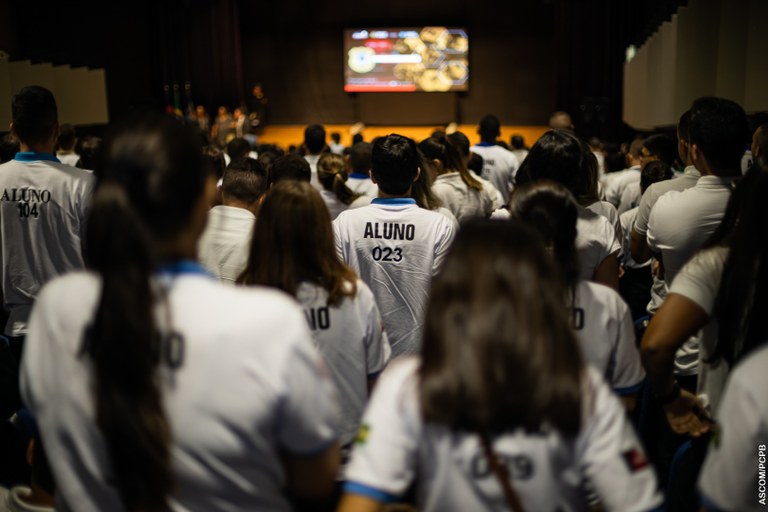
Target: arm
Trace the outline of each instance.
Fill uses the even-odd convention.
[[[633,228],[631,234],[630,247],[630,251],[633,259],[637,262],[643,263],[650,259],[652,255],[651,251],[648,245],[646,236],[638,233],[636,229]]]
[[[606,257],[598,266],[595,270],[592,281],[603,284],[617,291],[619,288],[619,266],[617,253],[613,253]]]
[[[310,500],[326,498],[333,492],[336,482],[336,477],[340,463],[340,453],[338,443],[334,444],[324,451],[316,455],[307,456],[283,455],[282,461],[286,476],[286,488],[289,494],[301,500]]]
[[[708,315],[701,307],[691,300],[679,294],[670,293],[659,310],[650,323],[641,342],[641,356],[653,393],[658,396],[665,396],[671,393],[675,385],[673,373],[675,354],[688,338],[694,334],[708,322]],[[678,398],[665,407],[668,420],[672,429],[679,434],[688,433],[697,437],[708,430],[708,425],[699,419],[695,410],[700,404],[695,396],[683,390]]]

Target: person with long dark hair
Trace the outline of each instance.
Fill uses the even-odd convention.
[[[571,192],[578,202],[580,196],[589,189],[590,173],[588,158],[594,158],[575,135],[569,131],[559,130],[549,130],[534,145],[516,175],[516,184],[520,186],[534,181],[547,180],[558,182]],[[579,255],[581,278],[591,280],[604,284],[618,291],[619,269],[618,256],[622,247],[615,229],[605,217],[580,205],[578,212],[576,245]]]
[[[432,285],[421,355],[393,363],[384,373],[368,406],[348,471],[340,512],[380,511],[384,503],[398,499],[415,483],[419,511],[465,510],[588,510],[582,481],[588,480],[607,510],[637,511],[654,509],[660,502],[655,478],[621,406],[598,372],[585,366],[563,304],[564,289],[538,233],[516,221],[471,220],[464,225]]]
[[[577,231],[578,207],[570,192],[557,182],[540,181],[516,189],[511,198],[510,211],[513,217],[528,224],[540,233],[558,271],[566,292],[563,298],[565,306],[571,314],[571,325],[577,337],[584,359],[600,371],[628,409],[633,409],[645,376],[635,342],[635,336],[630,311],[618,293],[607,286],[585,280],[580,277],[580,267],[575,243]]]
[[[369,392],[389,359],[391,351],[374,296],[366,284],[346,265],[341,261],[334,248],[334,237],[329,215],[322,199],[310,184],[296,181],[287,181],[274,185],[261,206],[252,241],[248,265],[240,280],[247,284],[263,285],[277,288],[296,298],[303,309],[315,343],[327,364],[339,391],[342,415],[340,444],[347,447],[354,440]],[[323,166],[324,154],[318,165],[319,171]]]
[[[331,493],[339,461],[335,441],[337,410],[332,382],[314,348],[300,309],[284,294],[264,289],[243,289],[220,285],[195,262],[198,238],[204,228],[215,183],[203,161],[199,136],[168,116],[151,116],[135,119],[113,132],[105,151],[105,164],[93,200],[85,247],[88,272],[73,273],[50,282],[42,292],[32,314],[22,370],[22,388],[25,402],[38,421],[57,483],[57,510],[102,511],[231,510],[235,509],[290,510],[286,493],[306,498]]]
[[[449,209],[459,222],[474,217],[489,217],[493,209],[494,199],[483,187],[480,181],[474,178],[469,172],[456,146],[444,135],[439,134],[424,140],[418,146],[425,159],[428,169],[435,177],[431,188],[433,192],[440,200],[445,207]]]

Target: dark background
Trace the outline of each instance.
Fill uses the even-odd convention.
[[[475,123],[486,113],[496,113],[504,124],[543,125],[555,108],[571,112],[580,134],[613,138],[627,129],[621,121],[623,58],[628,43],[640,44],[681,2],[677,0],[565,0],[491,1],[361,0],[313,1],[201,0],[108,2],[74,1],[43,5],[29,0],[0,0],[0,47],[17,59],[106,68],[109,115],[113,120],[136,108],[163,108],[168,101],[162,86],[190,82],[195,103],[204,103],[211,112],[219,103],[234,106],[246,98],[254,82],[261,82],[270,101],[270,122],[278,124],[331,123],[406,124]],[[344,93],[343,88],[342,29],[357,26],[413,26],[437,24],[467,27],[470,38],[470,91],[463,93]]]

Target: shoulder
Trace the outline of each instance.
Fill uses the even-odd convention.
[[[687,275],[693,274],[703,276],[718,276],[721,274],[729,253],[729,248],[722,246],[717,246],[706,248],[699,251],[687,262],[681,270],[681,273]]]
[[[578,291],[581,305],[596,304],[612,312],[622,312],[627,309],[626,305],[620,294],[613,289],[602,284],[590,281],[583,280],[579,282]]]

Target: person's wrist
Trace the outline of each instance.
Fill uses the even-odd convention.
[[[663,406],[667,406],[671,404],[677,400],[681,395],[681,389],[678,383],[675,381],[670,391],[662,395],[656,395],[657,401]]]

